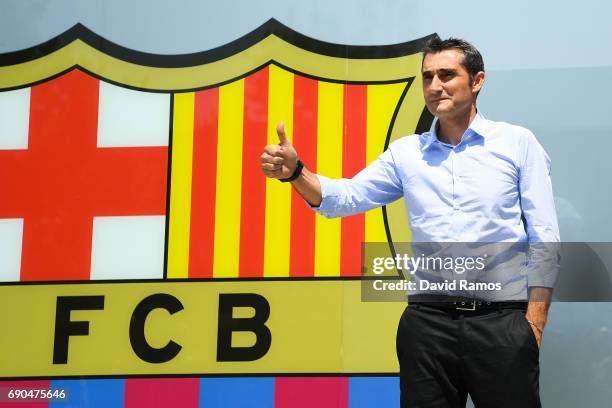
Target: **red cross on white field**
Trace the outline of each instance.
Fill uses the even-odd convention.
[[[74,70],[60,77],[31,88],[28,145],[27,149],[13,150],[0,150],[0,218],[23,218],[23,231],[20,281],[77,280],[89,279],[91,260],[93,216],[165,215],[168,147],[97,147],[99,91],[100,81],[78,70]]]

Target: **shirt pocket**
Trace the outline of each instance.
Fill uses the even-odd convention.
[[[480,207],[489,217],[496,217],[500,212],[512,210],[518,208],[519,193],[518,186],[518,181],[513,174],[506,174],[490,169],[471,169],[462,173],[458,178],[461,185],[456,187],[457,194],[460,196],[462,202],[476,207]]]
[[[445,202],[451,193],[451,180],[447,177],[427,177],[420,174],[416,174],[404,180],[403,184],[404,196],[408,213],[411,220],[417,220],[426,217],[431,217],[437,215],[444,215],[448,206]]]

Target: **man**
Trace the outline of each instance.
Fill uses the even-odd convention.
[[[376,160],[352,179],[330,180],[303,167],[281,124],[277,128],[280,144],[266,146],[261,158],[263,174],[290,183],[317,212],[329,217],[349,215],[384,205],[404,196],[414,241],[441,242],[556,243],[559,239],[550,176],[550,159],[530,131],[520,127],[485,119],[477,110],[476,101],[485,79],[483,59],[477,49],[463,40],[451,38],[446,40],[434,39],[425,47],[422,65],[423,90],[427,108],[436,118],[430,132],[397,140]],[[511,268],[512,262],[505,262],[504,284],[508,289],[495,298],[482,301],[476,294],[472,300],[448,295],[433,297],[409,295],[409,304],[400,320],[397,336],[397,349],[400,366],[401,403],[403,407],[465,407],[468,393],[477,407],[540,408],[539,387],[539,349],[546,320],[558,261],[556,254],[545,247],[529,248],[523,267]],[[549,265],[542,274],[537,266]]]

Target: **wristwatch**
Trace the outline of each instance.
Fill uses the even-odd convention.
[[[293,173],[290,177],[282,179],[279,179],[279,181],[284,182],[289,182],[293,181],[299,177],[302,172],[304,165],[302,161],[298,159],[297,160],[296,167]]]

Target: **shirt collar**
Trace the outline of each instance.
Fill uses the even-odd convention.
[[[487,120],[478,110],[476,115],[470,124],[464,135],[464,137],[472,133],[483,137],[486,130],[486,124]],[[438,140],[437,133],[439,125],[439,119],[436,117],[433,122],[429,131],[423,134],[424,139],[422,145],[422,149],[423,151],[429,148],[435,142],[442,143]]]

